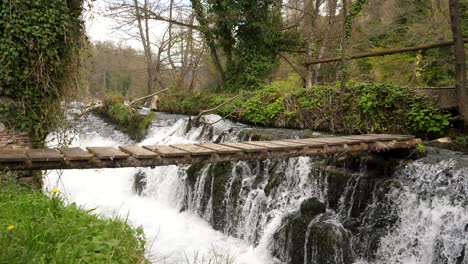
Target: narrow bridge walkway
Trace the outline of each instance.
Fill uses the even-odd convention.
[[[239,143],[224,143],[186,144],[139,146],[121,146],[117,148],[109,147],[86,147],[87,151],[77,147],[54,149],[0,149],[0,170],[34,170],[67,169],[121,168],[126,167],[149,167],[182,164],[194,164],[224,161],[251,160],[262,160],[272,158],[278,158],[304,156],[315,156],[351,152],[377,152],[392,149],[402,149],[415,147],[422,140],[406,135],[386,135],[376,134],[374,135],[360,135],[337,137],[328,137],[301,139],[294,139],[270,141],[251,141]]]

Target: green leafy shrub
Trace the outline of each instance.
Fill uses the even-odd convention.
[[[259,91],[252,97],[251,97],[241,105],[243,112],[243,116],[244,120],[250,123],[257,124],[266,125],[270,125],[274,124],[275,118],[286,110],[282,96],[277,97],[277,95],[267,93],[270,91],[277,91],[274,87],[267,87],[267,89],[263,89]]]
[[[451,118],[450,114],[443,114],[440,110],[435,108],[435,107],[423,105],[420,103],[414,103],[411,108],[410,112],[408,113],[408,117],[410,124],[411,128],[415,131],[430,134],[438,134],[450,126],[450,122]]]
[[[83,210],[75,204],[65,205],[60,196],[60,192],[55,189],[46,196],[40,191],[34,191],[10,182],[0,181],[0,249],[0,263],[117,263],[147,263],[144,256],[145,250],[145,237],[141,228],[131,228],[127,221],[116,218],[108,219],[92,213],[93,210]]]

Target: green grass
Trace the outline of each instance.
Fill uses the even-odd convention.
[[[145,239],[142,229],[130,227],[127,221],[116,218],[108,219],[94,214],[92,210],[87,211],[74,204],[65,205],[59,192],[44,193],[24,187],[10,181],[0,181],[0,263],[45,263],[49,264],[58,263],[62,264],[75,263],[148,263],[144,257],[145,247]]]
[[[221,254],[217,253],[214,249],[210,255],[206,256],[201,255],[197,252],[195,252],[192,259],[191,259],[186,255],[185,254],[186,260],[186,264],[234,264],[236,259],[228,254],[229,253]]]

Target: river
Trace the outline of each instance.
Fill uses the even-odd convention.
[[[168,166],[152,168],[136,168],[53,171],[47,173],[44,180],[46,189],[59,188],[67,200],[110,217],[115,216],[126,217],[135,226],[142,226],[148,241],[147,257],[154,263],[194,263],[207,263],[215,257],[224,260],[214,263],[224,263],[232,257],[237,264],[308,263],[334,263],[338,264],[357,263],[412,263],[416,264],[437,263],[468,263],[464,257],[464,246],[468,241],[465,227],[468,223],[468,156],[435,148],[427,157],[414,161],[397,161],[384,170],[375,159],[387,162],[386,158],[360,158],[356,165],[348,162],[338,168],[352,171],[341,176],[322,169],[333,167],[322,159],[305,157],[268,161],[233,162],[200,166]],[[186,116],[158,113],[158,119],[154,121],[141,145],[205,142],[236,141],[248,139],[248,126],[223,120],[216,116],[207,116],[208,125],[196,128],[187,127],[188,121]],[[78,124],[73,146],[114,146],[137,143],[97,116],[90,115],[88,119]],[[312,206],[323,204],[323,211],[313,214],[305,209],[308,204]],[[280,131],[296,137],[298,132]]]

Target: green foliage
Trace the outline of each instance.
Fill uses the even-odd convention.
[[[457,144],[465,146],[468,146],[468,136],[456,136],[453,140],[454,143]]]
[[[255,124],[268,125],[274,124],[275,118],[282,113],[286,111],[284,100],[278,92],[278,88],[274,86],[268,85],[262,88],[261,90],[254,92],[253,96],[248,99],[240,106],[243,112],[242,118],[247,122]]]
[[[274,127],[305,128],[335,132],[348,133],[405,133],[433,137],[442,133],[450,126],[451,116],[436,108],[433,102],[411,92],[409,88],[395,85],[380,83],[365,84],[361,83],[348,83],[344,103],[340,100],[342,91],[338,85],[328,85],[316,86],[311,89],[300,88],[283,90],[275,85],[268,85],[257,91],[243,93],[233,102],[217,109],[213,113],[224,116],[230,114],[233,119],[248,123]],[[197,114],[208,106],[215,107],[228,100],[233,95],[208,93],[190,93],[166,94],[162,96],[160,110],[176,113]],[[185,100],[184,107],[179,106]]]
[[[271,74],[278,61],[278,52],[283,49],[293,49],[301,45],[298,34],[281,30],[281,7],[280,2],[273,0],[260,0],[256,1],[246,0],[224,0],[218,1],[212,0],[200,1],[192,0],[192,5],[197,14],[202,32],[209,46],[221,49],[226,57],[225,73],[226,89],[233,90],[251,90],[258,89]]]
[[[430,134],[438,134],[450,126],[450,122],[451,118],[450,114],[443,114],[437,109],[431,106],[424,105],[420,103],[414,103],[411,108],[408,117],[411,126],[414,130],[418,132],[422,132]]]
[[[2,181],[0,185],[0,249],[0,263],[111,263],[147,263],[144,257],[145,247],[145,237],[141,228],[134,229],[124,220],[116,218],[108,219],[92,213],[93,210],[83,210],[75,204],[65,205],[59,191],[51,192],[46,196],[40,191],[34,191],[10,182]]]
[[[347,52],[351,36],[353,25],[354,20],[356,16],[360,13],[364,5],[367,4],[368,0],[357,0],[355,1],[351,1],[351,5],[349,13],[346,15],[345,24],[345,29],[344,46],[343,48],[344,54],[340,54],[345,56],[346,57],[348,56]],[[349,64],[348,60],[346,60],[342,62],[340,73],[341,77],[341,81],[344,82],[346,81],[348,73],[348,64]]]
[[[16,108],[13,112],[2,110],[0,114],[0,119],[5,120],[9,127],[29,132],[32,136],[35,146],[42,145],[48,132],[60,125],[64,118],[60,105],[62,99],[73,90],[76,75],[79,71],[80,56],[79,52],[82,42],[83,22],[81,17],[83,0],[70,0],[66,1],[58,0],[22,0],[10,1],[2,0],[0,4],[0,56],[1,60],[0,75],[0,95],[10,98],[16,102]]]
[[[345,115],[345,125],[348,129],[353,130],[369,132],[389,132],[412,133],[437,135],[450,126],[450,114],[445,114],[434,106],[433,102],[426,100],[419,96],[412,93],[410,89],[405,87],[387,84],[373,83],[375,84],[353,84],[349,85],[350,93],[347,97],[344,107]]]
[[[367,58],[366,61],[369,66],[369,73],[373,79],[377,82],[382,82],[386,80],[395,80],[393,83],[400,85],[406,85],[413,82],[416,87],[416,80],[413,75],[415,60],[415,55],[411,53],[404,53],[402,54],[397,54],[390,56]],[[383,50],[387,48],[377,49],[375,51]]]
[[[417,144],[416,146],[416,150],[417,150],[419,154],[423,154],[423,155],[427,153],[427,151],[426,147],[422,144]]]
[[[422,65],[421,74],[419,82],[420,86],[424,87],[453,86],[455,73],[453,62],[453,56],[450,48],[440,48],[438,49],[434,49],[428,50],[422,53]]]
[[[124,98],[106,98],[104,101],[105,108],[98,110],[98,113],[116,125],[116,127],[128,134],[133,140],[139,141],[143,139],[146,135],[147,131],[156,115],[155,113],[150,113],[146,115],[141,114],[134,110],[130,107],[124,104]]]

